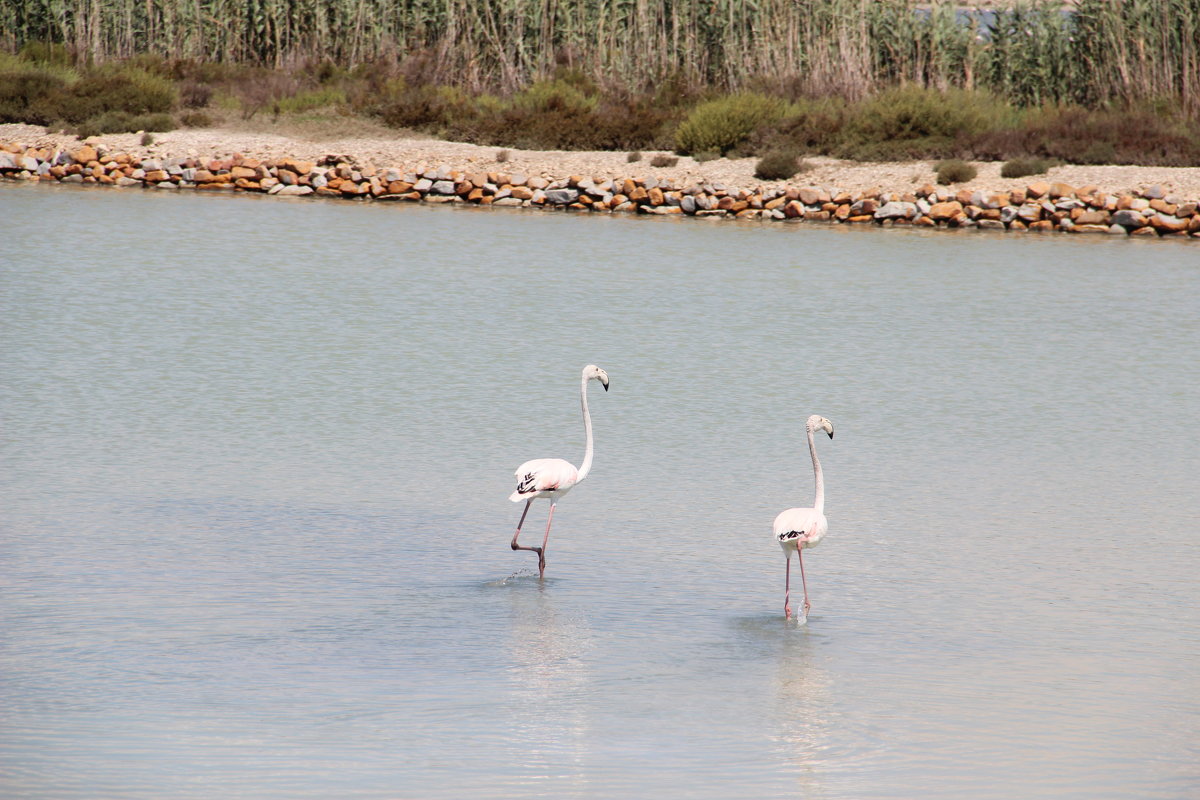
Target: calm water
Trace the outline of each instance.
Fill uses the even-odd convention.
[[[188,196],[0,185],[0,424],[0,795],[16,798],[1190,798],[1200,795],[1200,603],[1197,498],[1200,494],[1200,249],[1193,243],[828,229]],[[507,501],[517,463],[539,456],[583,457],[577,376],[588,361],[608,369],[612,391],[591,390],[597,455],[592,476],[558,506],[543,584],[532,556],[507,547],[521,508]],[[802,421],[813,412],[833,419],[838,437],[817,443],[826,472],[829,537],[805,559],[813,610],[806,626],[782,621],[784,557],[769,536],[775,513],[813,499]],[[548,506],[538,501],[526,537],[538,538]]]

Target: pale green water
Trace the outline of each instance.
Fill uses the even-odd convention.
[[[1200,795],[1200,644],[1196,497],[1200,496],[1200,250],[1189,243],[718,224],[0,185],[0,425],[0,794],[24,798],[784,798],[1182,798]],[[515,465],[531,457],[583,458],[577,375],[588,361],[608,369],[612,391],[591,390],[597,454],[592,476],[557,507],[544,585],[530,574],[536,558],[507,548],[520,508],[507,501]],[[831,533],[805,560],[814,609],[805,628],[782,622],[783,558],[769,531],[778,510],[812,503],[812,476],[801,425],[811,412],[833,419],[838,436],[820,441]],[[537,539],[547,510],[539,503],[526,528]]]

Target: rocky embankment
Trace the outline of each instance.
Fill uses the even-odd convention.
[[[682,184],[669,179],[571,175],[556,179],[492,171],[459,170],[444,166],[432,169],[379,168],[358,162],[351,156],[328,155],[314,161],[291,158],[254,159],[235,154],[226,158],[158,158],[106,150],[85,144],[72,148],[34,148],[0,142],[0,178],[170,190],[249,192],[296,197],[307,196],[357,200],[468,204],[721,218],[1005,230],[1051,231],[1200,238],[1200,201],[1171,195],[1154,185],[1135,192],[1113,193],[1095,185],[1077,186],[1035,179],[1022,188],[993,192],[928,185],[902,192],[868,189],[854,192],[828,188],[779,185],[744,189],[707,181]]]

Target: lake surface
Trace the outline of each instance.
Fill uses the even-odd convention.
[[[1200,796],[1200,393],[1200,248],[1187,242],[831,228],[320,202],[0,184],[0,487],[0,794],[14,798],[1183,798]],[[543,582],[533,554],[508,549],[521,507],[508,501],[516,465],[535,456],[583,460],[578,374],[591,361],[609,371],[611,392],[590,385],[597,454],[591,477],[557,505]],[[838,434],[817,444],[825,471],[829,536],[804,559],[813,607],[806,625],[783,621],[784,559],[770,532],[776,512],[812,503],[813,477],[802,425],[812,412],[831,418]],[[540,539],[549,505],[536,501],[522,539]]]

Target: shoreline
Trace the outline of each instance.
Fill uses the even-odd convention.
[[[1200,239],[1200,168],[1063,165],[1040,175],[1014,179],[999,177],[1000,163],[974,162],[980,173],[970,182],[939,187],[930,162],[864,163],[808,157],[812,168],[786,181],[763,181],[752,177],[756,158],[703,161],[652,152],[631,163],[625,153],[516,150],[415,138],[308,139],[217,129],[184,130],[154,135],[154,141],[143,146],[139,134],[102,135],[82,141],[73,136],[47,133],[38,126],[0,124],[0,176],[4,178],[175,190],[228,191],[365,200],[472,204],[722,218],[940,227],[1172,236]],[[655,154],[675,160],[670,166],[650,166]]]

